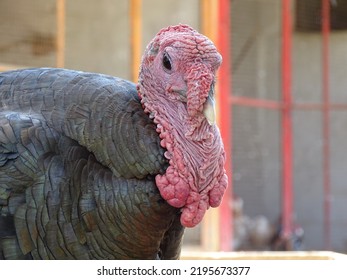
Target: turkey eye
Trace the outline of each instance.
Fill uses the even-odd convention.
[[[172,67],[169,57],[167,53],[164,53],[163,60],[163,65],[167,70],[171,70],[172,68]]]

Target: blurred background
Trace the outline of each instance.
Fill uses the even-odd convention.
[[[347,69],[347,0],[224,0],[103,0],[95,1],[73,0],[0,0],[0,71],[30,67],[61,67],[108,74],[135,81],[142,53],[147,43],[164,26],[186,23],[211,38],[223,56],[223,65],[218,78],[219,109],[219,123],[226,148],[230,186],[221,207],[209,212],[200,226],[186,231],[184,245],[187,250],[217,251],[242,250],[331,250],[339,252],[347,251]]]

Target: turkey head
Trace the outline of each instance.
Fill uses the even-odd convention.
[[[138,92],[145,110],[154,121],[161,139],[161,146],[166,149],[165,156],[169,162],[169,166],[164,174],[156,175],[156,183],[162,196],[170,205],[182,209],[181,224],[187,227],[192,227],[198,224],[202,219],[206,210],[210,207],[217,207],[220,203],[224,192],[227,186],[227,178],[224,167],[225,153],[218,128],[215,123],[214,98],[214,89],[216,73],[221,63],[222,59],[215,46],[210,40],[187,25],[179,25],[162,29],[154,38],[147,47],[143,57],[139,77]]]

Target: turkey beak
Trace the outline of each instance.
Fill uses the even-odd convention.
[[[216,122],[215,99],[214,101],[214,84],[212,84],[209,91],[208,96],[203,106],[203,113],[206,118],[206,119],[211,126],[215,124]]]

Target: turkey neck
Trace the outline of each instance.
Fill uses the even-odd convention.
[[[181,222],[184,226],[192,227],[198,224],[202,219],[209,206],[215,207],[219,205],[223,194],[227,184],[227,178],[224,168],[225,155],[223,146],[218,128],[214,125],[209,125],[207,121],[202,114],[191,117],[187,111],[187,104],[176,100],[168,99],[164,90],[153,90],[153,85],[144,82],[151,79],[147,78],[141,78],[138,87],[139,94],[142,98],[141,102],[144,106],[145,110],[153,120],[157,127],[157,131],[161,139],[161,146],[167,150],[164,155],[169,161],[170,166],[166,170],[165,174],[156,176],[156,183],[164,199],[171,205],[178,208],[182,208]]]
[[[15,81],[11,80],[8,85],[8,92],[4,91],[3,95],[0,97],[1,107],[6,110],[29,114],[46,121],[49,126],[78,142],[94,154],[99,162],[111,169],[115,176],[129,178],[143,178],[150,174],[164,173],[166,165],[165,159],[163,156],[164,150],[160,145],[154,125],[144,112],[138,98],[135,85],[125,80],[104,75],[74,71],[63,69],[32,69],[17,72],[17,76],[12,73],[11,77],[15,77]]]

